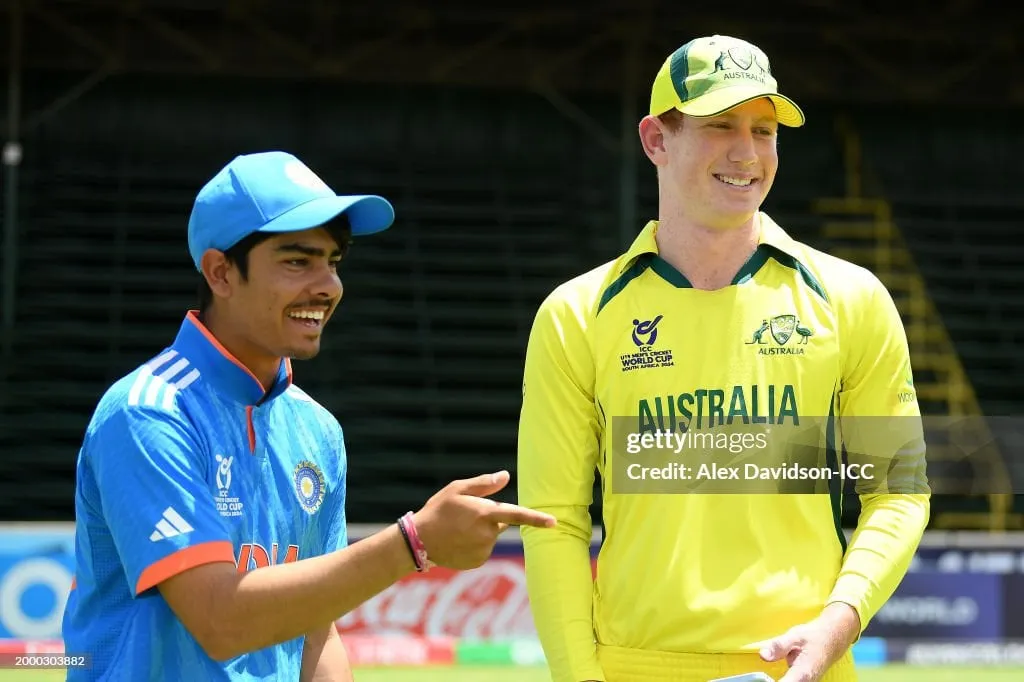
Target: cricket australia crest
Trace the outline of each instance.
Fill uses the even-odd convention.
[[[797,324],[797,319],[795,315],[788,314],[786,315],[779,315],[772,318],[769,323],[770,333],[779,345],[785,345],[795,331]]]
[[[800,322],[795,314],[784,314],[775,316],[769,319],[765,318],[760,325],[753,333],[749,341],[745,341],[746,345],[762,346],[757,349],[759,355],[804,355],[805,351],[803,347],[814,334],[813,330]],[[800,337],[794,346],[784,347],[795,334]],[[770,333],[770,337],[776,344],[772,345],[765,334]]]

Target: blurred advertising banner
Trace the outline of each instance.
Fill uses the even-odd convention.
[[[975,574],[912,573],[906,576],[893,595],[870,623],[864,635],[891,639],[996,639],[1004,636],[1003,577],[995,574]]]
[[[472,571],[458,572],[436,568],[427,573],[409,576],[341,619],[338,627],[342,634],[367,635],[391,635],[469,639],[499,639],[532,637],[536,635],[529,608],[522,557],[497,556],[485,565]],[[1024,639],[1024,617],[1021,609],[1004,608],[1009,603],[1024,603],[1024,575],[926,573],[908,574],[895,593],[873,620],[865,632],[866,637],[912,640],[993,640],[1007,637]]]
[[[890,662],[916,666],[932,667],[939,666],[993,667],[1024,666],[1024,642],[1016,641],[966,641],[914,640],[886,640],[886,658]]]
[[[909,572],[977,573],[1024,574],[1024,547],[986,547],[982,548],[938,547],[919,547]]]
[[[406,636],[476,640],[535,638],[536,632],[529,607],[522,545],[517,531],[513,530],[506,533],[497,544],[490,560],[477,569],[463,572],[437,567],[424,574],[411,574],[337,621],[342,635]],[[355,542],[378,529],[354,526],[349,531],[350,541]],[[592,568],[596,565],[599,542],[595,539],[591,545]]]
[[[518,557],[497,555],[477,569],[461,572],[435,567],[425,574],[410,575],[348,614],[339,621],[340,634],[409,635],[429,637],[453,637],[461,639],[511,639],[536,636],[528,600],[524,563],[521,553]]]
[[[521,541],[513,530],[500,541],[491,560],[479,569],[463,573],[434,567],[428,574],[412,574],[339,620],[339,627],[360,649],[362,658],[376,660],[405,659],[442,660],[474,641],[511,641],[509,657],[533,657],[522,643],[536,637],[527,594]],[[1015,542],[1004,536],[958,534],[956,539],[935,532],[921,548],[914,567],[866,631],[866,636],[911,641],[928,641],[1003,638],[1024,640],[1024,570],[1020,570],[1024,541]],[[25,641],[60,640],[63,611],[74,574],[74,537],[72,524],[0,524],[0,640]],[[378,641],[385,634],[420,640],[416,649],[396,647],[394,640]],[[355,541],[381,529],[377,526],[351,526],[350,537]],[[484,655],[466,648],[458,655],[472,658]],[[599,541],[592,542],[592,561],[596,559]]]
[[[494,558],[473,571],[461,572],[435,567],[425,574],[415,574],[407,577],[343,617],[338,623],[341,634],[448,636],[473,639],[527,635],[534,633],[527,597],[523,560],[514,558]]]
[[[1024,640],[1024,575],[1018,574],[1004,576],[1002,603],[1004,607],[1004,636],[1009,639],[1018,640]]]
[[[46,524],[19,524],[8,528],[0,528],[0,639],[42,640],[60,637],[63,613],[72,582],[74,561],[73,526],[56,527]]]

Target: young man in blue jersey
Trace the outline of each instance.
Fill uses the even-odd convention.
[[[209,181],[198,194],[189,223],[189,250],[203,281],[200,310],[188,312],[172,345],[114,384],[101,399],[87,429],[78,460],[76,496],[76,578],[65,610],[63,630],[66,652],[91,656],[90,667],[69,670],[68,680],[300,680],[304,682],[351,680],[349,663],[335,627],[335,620],[409,573],[439,565],[461,570],[476,567],[488,558],[499,533],[512,524],[553,525],[553,516],[483,498],[507,484],[507,471],[456,481],[436,493],[422,508],[371,537],[348,546],[345,517],[346,454],[342,430],[334,416],[292,383],[291,358],[308,359],[318,354],[322,331],[343,294],[337,269],[351,238],[386,230],[395,218],[391,205],[379,196],[339,196],[299,160],[285,152],[270,152],[237,157]]]

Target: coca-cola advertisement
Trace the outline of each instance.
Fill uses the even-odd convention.
[[[531,637],[536,635],[528,602],[524,563],[521,556],[495,556],[480,568],[462,572],[436,567],[426,573],[409,576],[348,614],[339,621],[340,634],[406,635],[484,639]]]
[[[510,530],[498,542],[490,559],[479,568],[462,572],[433,566],[426,574],[412,574],[349,613],[337,622],[341,635],[407,636],[472,640],[510,640],[535,638],[536,634],[528,599],[522,543],[516,531]],[[367,527],[352,527],[349,541],[356,542],[375,530]],[[596,537],[591,545],[592,570],[596,571],[596,560],[600,546]]]

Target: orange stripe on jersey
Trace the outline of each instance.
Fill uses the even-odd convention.
[[[223,356],[245,372],[255,381],[262,391],[266,391],[266,389],[252,371],[241,362],[220,343],[198,318],[197,311],[190,310],[187,314],[187,319],[200,331],[210,344],[220,352]]]
[[[255,453],[256,445],[256,436],[253,422],[252,420],[253,406],[247,406],[246,408],[247,428],[248,440],[251,453]]]
[[[186,570],[205,564],[223,561],[235,564],[233,548],[230,541],[212,541],[188,547],[180,550],[149,565],[141,574],[136,587],[136,594],[140,594],[146,590]]]

